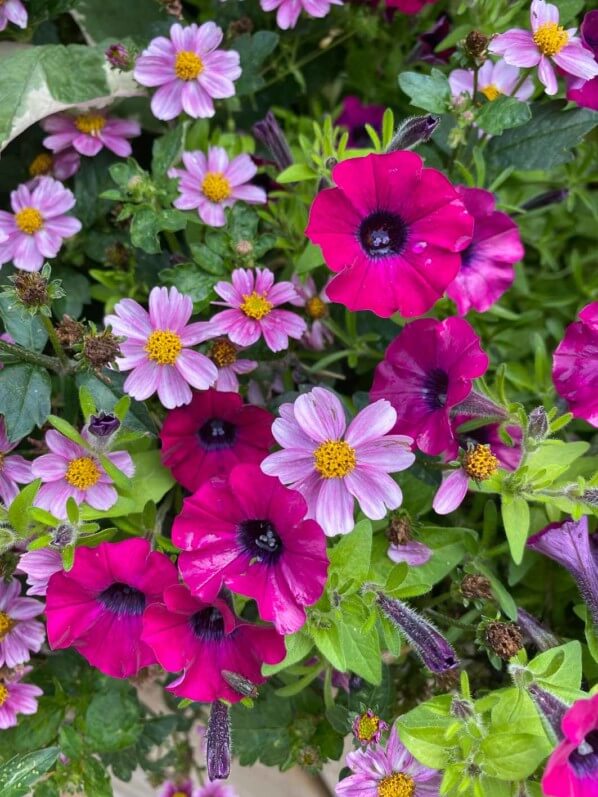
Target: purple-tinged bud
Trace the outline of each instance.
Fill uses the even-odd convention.
[[[542,652],[550,649],[559,645],[559,641],[555,635],[541,624],[536,618],[523,609],[518,608],[517,613],[517,623],[521,629],[525,637],[530,640],[537,649]]]
[[[259,693],[256,685],[248,679],[235,672],[227,670],[222,670],[221,674],[224,679],[231,688],[244,697],[257,698]]]
[[[256,139],[261,142],[270,153],[277,166],[281,171],[292,165],[293,159],[289,146],[284,134],[272,112],[268,111],[264,119],[254,124],[252,128],[253,133]]]
[[[563,738],[561,727],[562,720],[569,707],[555,696],[533,682],[527,689],[528,693],[532,699],[550,736],[553,736],[556,743]]]
[[[531,411],[528,419],[527,436],[536,441],[541,441],[545,439],[549,431],[549,426],[547,414],[543,406],[540,406]]]
[[[78,534],[77,528],[68,522],[64,522],[55,528],[52,533],[52,541],[55,546],[59,548],[64,548],[74,543],[77,538]]]
[[[400,125],[387,148],[385,152],[391,152],[409,149],[419,144],[428,142],[440,123],[440,117],[432,114],[422,116],[416,116],[408,118]]]
[[[453,697],[451,704],[450,711],[453,716],[463,720],[467,720],[475,715],[475,710],[471,702],[461,697]]]
[[[356,716],[353,722],[352,727],[354,737],[362,746],[366,746],[370,744],[377,744],[380,740],[382,733],[388,729],[388,724],[384,721],[374,711],[369,709]]]
[[[209,781],[225,779],[229,776],[231,763],[231,739],[229,707],[219,700],[212,702],[206,737],[206,750],[207,772]]]
[[[410,606],[396,599],[389,599],[382,593],[378,593],[377,600],[380,611],[396,626],[398,630],[409,642],[426,667],[434,673],[442,673],[457,667],[459,663],[456,652],[450,644],[430,622],[420,616]]]
[[[569,196],[569,190],[565,188],[561,189],[557,189],[545,192],[529,199],[521,205],[521,209],[525,211],[529,211],[538,209],[562,202]]]
[[[465,414],[473,417],[492,418],[498,418],[502,419],[506,418],[508,414],[505,409],[484,395],[472,390],[468,397],[462,402],[456,406],[451,411],[453,415],[458,415]]]
[[[581,500],[584,502],[592,506],[598,506],[598,488],[589,488],[582,493]]]
[[[110,65],[115,68],[123,70],[127,70],[131,69],[133,59],[127,48],[122,43],[116,43],[108,47],[105,52],[105,56]]]
[[[88,427],[89,433],[98,438],[104,438],[112,435],[120,428],[121,422],[116,416],[110,413],[106,413],[102,411],[97,415],[91,415]]]

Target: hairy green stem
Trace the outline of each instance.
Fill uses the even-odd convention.
[[[31,351],[17,344],[13,344],[0,340],[0,353],[9,354],[19,361],[39,366],[57,372],[63,372],[63,366],[60,360],[56,357],[52,357],[39,353]]]
[[[69,359],[64,350],[53,325],[51,319],[44,315],[40,315],[41,319],[47,332],[52,347],[63,367],[67,371],[71,369]]]

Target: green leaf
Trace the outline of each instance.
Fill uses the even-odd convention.
[[[480,754],[483,758],[484,770],[489,776],[510,781],[525,779],[533,773],[543,759],[549,754],[551,747],[545,737],[527,733],[514,733],[509,730],[491,733],[480,743]]]
[[[153,3],[146,0],[129,0],[125,3],[120,0],[78,0],[75,17],[78,23],[85,32],[87,40],[95,43],[108,39],[113,42],[129,36],[145,46],[151,37],[160,33],[166,34],[173,20],[159,3]]]
[[[259,31],[253,35],[243,34],[233,40],[231,47],[239,52],[242,74],[239,80],[235,82],[236,97],[256,92],[264,86],[265,82],[260,73],[262,65],[275,49],[279,40],[278,34],[270,31]]]
[[[267,765],[282,764],[290,754],[291,744],[289,729],[293,721],[293,709],[294,701],[277,697],[270,689],[265,689],[252,709],[247,709],[239,704],[234,705],[231,710],[232,742],[241,766],[253,765],[258,760]]]
[[[476,123],[480,128],[493,135],[500,135],[506,129],[514,128],[524,124],[531,119],[531,112],[527,103],[520,101],[513,97],[502,96],[494,100],[483,105],[476,119]]]
[[[481,562],[476,561],[476,569],[490,581],[492,590],[502,610],[510,620],[517,621],[518,609],[515,601],[499,580],[491,569]]]
[[[101,752],[114,752],[125,748],[136,743],[142,732],[142,725],[139,705],[131,687],[125,686],[121,688],[113,688],[105,693],[95,695],[90,703],[85,716],[86,734],[92,744],[94,750]]]
[[[372,526],[370,520],[363,520],[356,524],[351,533],[343,536],[330,552],[329,556],[330,564],[330,574],[335,573],[337,577],[338,592],[349,594],[358,590],[366,579],[370,565],[372,542]]]
[[[40,749],[52,743],[56,738],[61,724],[64,718],[64,708],[57,705],[53,699],[42,696],[39,700],[38,711],[33,715],[28,716],[20,715],[18,726],[2,731],[2,758],[7,750],[12,754],[27,753],[33,749]]]
[[[168,131],[161,137],[155,139],[152,150],[152,173],[155,179],[164,179],[167,175],[168,169],[174,165],[178,160],[183,149],[184,136],[186,128],[184,124],[180,124]]]
[[[413,106],[435,113],[443,113],[447,110],[450,97],[450,89],[447,77],[438,69],[432,68],[431,75],[409,72],[401,73],[398,79],[399,85],[403,92],[410,97]]]
[[[84,385],[79,388],[79,400],[83,416],[86,421],[90,418],[89,417],[97,412],[94,398],[89,389]]]
[[[4,323],[6,331],[10,334],[16,343],[28,349],[39,352],[45,347],[48,338],[46,330],[41,320],[37,317],[29,315],[9,296],[0,296],[0,315]]]
[[[399,717],[397,724],[401,740],[414,757],[427,766],[436,769],[444,769],[451,760],[451,748],[445,737],[445,733],[449,726],[453,724],[454,720],[450,715],[450,707],[452,699],[451,695],[443,695],[431,699]]]
[[[280,173],[277,178],[277,182],[283,184],[318,179],[318,174],[311,167],[306,164],[293,164]]]
[[[342,601],[342,615],[337,624],[339,631],[340,644],[346,664],[346,669],[359,675],[372,684],[380,684],[382,675],[381,666],[380,641],[376,625],[366,631],[364,627],[364,620],[363,609],[366,609],[366,619],[368,610],[357,596],[352,596]]]
[[[55,415],[48,415],[48,422],[63,435],[74,442],[85,447],[89,446],[77,430],[67,421]]]
[[[5,366],[0,372],[0,402],[8,436],[11,441],[17,441],[29,434],[35,426],[41,427],[50,413],[51,407],[51,380],[47,371],[37,366],[29,364],[15,364]]]
[[[218,281],[218,276],[207,273],[194,263],[186,263],[162,270],[159,275],[163,284],[175,286],[180,292],[189,296],[198,310],[207,305],[214,295],[213,287]]]
[[[37,479],[21,489],[21,490],[11,503],[8,509],[8,521],[16,533],[20,536],[27,536],[30,532],[30,516],[29,511],[41,484],[41,480]]]
[[[86,387],[94,401],[98,411],[103,411],[107,413],[113,412],[117,403],[124,395],[123,387],[126,375],[112,370],[109,374],[109,384],[101,380],[92,373],[88,372],[77,374],[76,381],[79,388]],[[144,403],[133,401],[129,412],[123,422],[123,427],[136,431],[150,432],[155,435],[156,431],[155,425]]]
[[[309,654],[313,647],[313,641],[308,634],[301,631],[294,634],[285,636],[285,643],[287,654],[284,660],[275,665],[262,664],[262,671],[264,675],[269,677],[286,668],[303,660]]]
[[[35,783],[39,777],[49,770],[55,762],[60,752],[60,747],[50,747],[16,756],[0,767],[0,794],[4,797],[21,797],[30,791],[29,787]]]
[[[522,560],[529,531],[530,521],[530,513],[529,506],[526,500],[520,496],[515,496],[503,495],[501,501],[501,510],[503,522],[512,557],[515,563],[519,564]]]

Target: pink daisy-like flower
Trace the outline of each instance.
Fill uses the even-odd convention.
[[[381,797],[387,795],[409,795],[409,797],[438,797],[441,778],[440,773],[421,764],[411,755],[401,742],[395,726],[392,727],[386,746],[374,745],[367,748],[348,753],[346,759],[346,764],[354,773],[336,784],[336,796],[341,797]]]
[[[559,10],[556,5],[540,0],[533,0],[530,8],[531,30],[513,29],[494,38],[489,45],[489,51],[503,56],[508,64],[519,67],[531,67],[538,66],[538,77],[550,96],[558,92],[558,84],[553,63],[569,74],[589,81],[598,75],[598,65],[594,59],[593,53],[584,47],[580,38],[575,36],[576,28],[565,30],[559,23]]]
[[[213,782],[208,782],[199,789],[195,797],[239,797],[238,793],[234,787],[218,781],[211,781]]]
[[[443,515],[449,514],[460,506],[468,491],[470,478],[479,483],[491,477],[497,470],[500,463],[489,445],[485,444],[479,444],[470,448],[462,455],[459,466],[443,477],[442,483],[437,491],[433,501],[433,507],[436,513]]]
[[[372,400],[386,398],[395,409],[397,418],[393,431],[412,436],[420,450],[433,456],[446,451],[450,457],[456,454],[457,446],[450,420],[450,410],[464,400],[472,390],[472,380],[483,375],[488,367],[488,356],[481,350],[479,337],[465,320],[458,318],[448,318],[441,322],[431,318],[418,320],[407,325],[389,346],[384,359],[376,368],[370,396]]]
[[[194,24],[184,27],[177,23],[170,28],[170,39],[162,36],[153,39],[148,47],[137,60],[134,71],[135,79],[144,86],[159,87],[151,101],[152,112],[158,119],[167,120],[174,119],[183,111],[193,118],[211,118],[215,112],[213,100],[232,97],[236,93],[233,81],[241,77],[240,54],[234,50],[228,51],[217,49],[223,38],[223,31],[214,22],[207,22],[200,26]]]
[[[274,441],[271,429],[274,418],[271,413],[259,407],[245,404],[239,393],[226,393],[211,389],[194,394],[190,405],[170,411],[164,421],[160,436],[162,447],[162,460],[182,486],[193,492],[209,479],[215,476],[226,477],[233,467],[240,463],[259,464],[266,456]]]
[[[194,786],[193,781],[189,779],[175,781],[169,780],[164,784],[159,797],[199,797],[200,790]]]
[[[534,83],[532,77],[527,77],[513,95],[520,78],[520,70],[502,59],[497,62],[486,60],[478,71],[477,90],[491,102],[502,96],[513,96],[522,101],[527,101],[532,95],[534,91]],[[457,100],[463,95],[473,98],[474,80],[474,71],[470,69],[455,69],[448,76],[452,97]]]
[[[218,375],[216,367],[206,356],[188,348],[208,338],[205,332],[207,324],[202,322],[187,324],[194,310],[191,298],[179,292],[176,288],[154,287],[149,296],[149,313],[132,299],[123,299],[115,305],[115,314],[106,317],[105,323],[110,326],[115,334],[127,338],[120,346],[124,357],[117,358],[117,365],[121,371],[132,371],[125,381],[124,390],[135,399],[143,402],[156,392],[161,403],[169,409],[189,403],[193,397],[189,385],[202,391],[214,383]]]
[[[76,114],[60,113],[47,117],[40,123],[43,130],[51,134],[43,140],[44,146],[55,152],[73,149],[81,155],[92,157],[98,154],[104,147],[121,157],[131,156],[132,148],[128,139],[141,135],[141,128],[138,122],[109,116],[99,111],[87,111]]]
[[[372,143],[366,129],[366,124],[370,126],[380,134],[385,107],[380,105],[364,105],[358,96],[351,96],[344,97],[341,113],[334,123],[338,126],[344,127],[349,131],[348,147],[371,147]]]
[[[233,344],[224,336],[212,342],[207,354],[218,369],[218,376],[214,386],[214,390],[225,392],[238,392],[239,388],[238,375],[250,373],[258,367],[258,361],[238,358],[239,347]]]
[[[585,107],[594,110],[598,110],[598,76],[592,79],[585,81],[581,79],[571,78],[567,80],[568,86],[567,95],[567,99],[576,103],[581,107]],[[594,56],[594,60],[598,62],[598,10],[592,10],[585,14],[580,30],[582,42],[587,49],[592,52]]]
[[[260,0],[261,8],[265,11],[277,11],[276,21],[279,28],[286,30],[295,27],[302,11],[303,11],[309,16],[315,18],[323,18],[329,13],[332,5],[343,5],[343,0]]]
[[[241,346],[250,346],[263,336],[267,346],[275,352],[287,349],[290,338],[300,339],[307,329],[306,322],[296,314],[286,310],[278,309],[279,305],[298,300],[298,295],[291,282],[285,281],[274,284],[274,274],[267,268],[246,269],[238,268],[232,272],[232,283],[218,282],[215,287],[215,292],[225,301],[212,303],[230,308],[216,314],[206,325],[212,336],[227,334],[231,341]]]
[[[550,756],[542,780],[542,793],[548,797],[598,797],[598,694],[590,698],[576,701],[563,717],[561,724],[563,739]]]
[[[75,198],[72,192],[64,187],[60,182],[50,177],[42,177],[31,191],[24,183],[11,193],[11,205],[13,213],[0,210],[0,265],[12,260],[17,268],[28,271],[40,271],[46,258],[54,258],[58,253],[65,238],[69,238],[79,232],[82,225],[78,219],[64,214],[75,206]]]
[[[2,730],[14,727],[18,724],[17,714],[32,715],[38,711],[37,699],[44,693],[37,685],[21,683],[22,678],[30,672],[32,668],[24,667],[0,678],[0,729]]]
[[[322,320],[328,313],[327,306],[329,302],[325,287],[319,292],[311,275],[303,282],[297,275],[293,275],[291,281],[299,297],[292,301],[292,305],[303,307],[311,323],[308,327],[303,337],[303,341],[308,348],[318,351],[322,351],[333,342],[334,338],[333,334],[325,325]]]
[[[33,619],[44,611],[44,604],[32,598],[20,597],[21,586],[18,580],[14,579],[7,582],[0,580],[0,666],[14,667],[30,660],[30,652],[38,652],[41,648],[45,635],[43,624]]]
[[[10,442],[6,433],[4,420],[0,415],[0,498],[5,506],[9,505],[19,493],[18,484],[26,484],[32,481],[31,464],[20,455],[12,455],[10,454],[22,441]]]
[[[44,548],[37,550],[29,551],[21,555],[18,567],[20,571],[26,574],[29,587],[26,594],[33,596],[46,596],[49,579],[53,574],[62,570],[63,568],[61,555],[57,550],[49,548]]]
[[[72,149],[66,149],[58,153],[42,152],[36,156],[27,168],[32,179],[26,183],[27,187],[32,191],[43,177],[49,176],[61,181],[65,181],[79,170],[81,161],[79,153]]]
[[[182,672],[181,676],[167,686],[167,690],[178,696],[201,702],[209,702],[219,699],[235,702],[241,701],[243,695],[235,691],[223,677],[223,671],[233,672],[257,685],[266,682],[260,671],[263,663],[276,664],[286,656],[284,638],[271,628],[254,625],[238,620],[227,603],[221,599],[205,602],[193,597],[184,585],[175,585],[165,590],[162,603],[149,606],[143,619],[143,642],[151,647],[159,663],[169,672]]]
[[[461,267],[455,279],[448,287],[446,293],[456,303],[459,314],[464,316],[471,308],[481,313],[497,302],[513,283],[515,276],[513,264],[524,257],[524,249],[517,225],[507,214],[497,210],[495,198],[491,192],[482,189],[459,186],[457,189],[468,211],[474,219],[474,225],[472,242],[461,254]]]
[[[323,593],[327,572],[326,538],[320,526],[314,520],[305,520],[307,505],[302,495],[283,486],[277,479],[264,475],[257,465],[239,465],[230,472],[227,482],[213,480],[205,484],[192,496],[186,499],[182,511],[173,524],[173,542],[184,551],[179,557],[179,568],[184,579],[194,594],[207,601],[215,600],[223,586],[256,600],[260,617],[274,624],[279,633],[290,635],[305,624],[305,607],[314,604]]]
[[[347,427],[343,405],[333,393],[317,386],[311,392],[302,395],[292,404],[285,404],[280,407],[280,418],[274,422],[272,431],[282,450],[270,455],[262,464],[262,470],[298,490],[306,499],[310,517],[315,518],[329,536],[349,533],[354,527],[353,511],[355,498],[364,514],[371,519],[383,519],[389,509],[396,509],[402,502],[402,490],[388,474],[409,468],[415,458],[410,449],[413,440],[408,436],[387,434],[396,424],[397,415],[388,401],[377,401],[359,412]]]
[[[432,550],[424,544],[415,540],[408,540],[401,543],[391,543],[387,550],[387,555],[390,560],[396,563],[406,562],[410,567],[417,567],[426,564],[430,559],[432,555]]]
[[[45,436],[45,442],[51,453],[43,455],[33,461],[31,467],[33,478],[40,478],[43,483],[35,498],[35,505],[47,510],[58,518],[66,518],[66,506],[68,499],[72,497],[77,504],[86,503],[97,510],[107,510],[115,504],[119,496],[110,477],[93,451],[67,438],[56,430],[48,430]],[[131,457],[127,451],[116,451],[105,454],[114,465],[129,477],[133,475],[135,470]],[[83,430],[82,435],[91,445],[93,438]]]
[[[521,427],[510,425],[505,428],[512,440],[512,445],[506,444],[500,435],[501,424],[497,423],[492,423],[462,432],[460,428],[474,417],[464,414],[460,414],[450,418],[454,434],[459,444],[463,449],[480,444],[490,446],[493,453],[499,461],[500,466],[512,472],[518,468],[522,455],[521,445],[523,436]]]
[[[389,729],[388,724],[383,720],[371,709],[368,709],[364,712],[355,716],[352,726],[352,731],[355,739],[360,745],[365,746],[379,743],[383,733]]]
[[[343,161],[334,167],[332,176],[337,187],[319,191],[312,205],[306,236],[321,247],[326,265],[338,275],[326,287],[328,297],[352,310],[370,310],[382,317],[389,317],[398,311],[404,316],[419,315],[428,311],[456,276],[460,265],[459,253],[471,242],[473,222],[452,184],[438,170],[423,168],[422,158],[414,152],[400,151],[379,155],[375,154]]]
[[[0,32],[5,30],[8,24],[11,23],[22,29],[26,28],[28,23],[28,14],[26,9],[21,0],[4,0],[0,4]]]
[[[180,178],[179,187],[180,195],[173,203],[176,208],[183,210],[197,209],[199,217],[205,224],[215,227],[225,226],[226,221],[225,208],[230,208],[239,200],[254,204],[266,203],[267,197],[264,189],[250,184],[258,169],[248,154],[241,154],[230,160],[224,147],[209,147],[207,155],[200,151],[184,152],[182,156],[185,169],[169,169],[168,176]]]
[[[594,427],[598,427],[598,302],[593,302],[582,309],[579,314],[579,319],[567,327],[564,338],[558,345],[553,357],[552,377],[557,393],[568,402],[569,408],[575,417],[584,419]]]
[[[177,582],[177,570],[166,554],[152,552],[148,540],[136,538],[115,543],[105,542],[95,548],[77,547],[74,564],[70,571],[55,573],[50,579],[47,590],[46,607],[48,641],[53,649],[73,647],[91,664],[105,674],[118,678],[130,677],[156,661],[152,651],[141,639],[143,615],[149,605],[161,601],[164,590]]]

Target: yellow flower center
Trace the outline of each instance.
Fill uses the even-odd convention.
[[[48,175],[51,171],[53,164],[53,157],[48,153],[39,153],[34,159],[29,166],[28,170],[31,177],[35,177],[43,175]]]
[[[4,704],[7,700],[9,696],[9,691],[7,688],[4,684],[0,684],[0,707],[4,705]],[[0,5],[2,5],[3,0],[0,0]]]
[[[534,42],[542,54],[548,56],[553,56],[561,51],[561,49],[567,45],[569,37],[563,26],[559,26],[556,22],[550,22],[542,25],[537,29],[533,36]]]
[[[314,296],[307,301],[306,306],[306,310],[308,315],[313,319],[320,319],[326,315],[326,305],[324,301],[318,296]]]
[[[357,723],[357,737],[360,741],[365,742],[371,741],[379,729],[380,722],[380,718],[376,715],[371,716],[367,714],[361,714]]]
[[[413,797],[415,790],[415,783],[412,778],[402,773],[395,773],[382,779],[378,784],[377,789],[378,797]]]
[[[39,210],[32,207],[26,207],[15,214],[15,220],[17,225],[21,231],[29,235],[32,235],[42,229],[44,223],[42,215]]]
[[[490,101],[496,100],[502,93],[495,84],[490,84],[480,89],[482,94]]]
[[[345,441],[334,441],[330,440],[321,444],[314,452],[314,456],[315,468],[323,478],[343,478],[352,472],[356,465],[356,454],[354,449]]]
[[[483,481],[491,477],[497,470],[499,463],[498,459],[493,455],[489,445],[478,444],[472,449],[466,453],[463,459],[463,467],[469,477],[477,481]]]
[[[75,118],[75,127],[82,133],[88,134],[93,136],[98,134],[104,127],[106,123],[105,117],[100,114],[90,113],[80,115]]]
[[[99,481],[101,474],[96,462],[90,457],[83,456],[75,459],[69,463],[65,476],[66,481],[72,486],[77,488],[83,490],[93,487]]]
[[[172,797],[189,797],[188,793],[178,790],[172,794]]]
[[[204,65],[202,59],[195,53],[191,51],[180,51],[177,55],[175,61],[175,73],[178,78],[185,81],[190,81],[195,79],[204,71]]]
[[[205,197],[210,201],[216,203],[222,202],[230,197],[232,190],[229,180],[220,172],[208,172],[203,179],[201,186],[201,190]]]
[[[145,350],[147,352],[149,359],[161,365],[174,365],[183,347],[181,339],[179,335],[169,330],[155,330],[149,336],[146,343]]]
[[[0,611],[0,641],[4,640],[5,638],[10,632],[14,627],[16,623],[9,615],[2,611]]]
[[[221,339],[214,342],[210,352],[210,356],[214,363],[220,368],[234,364],[236,360],[236,350],[233,344],[225,339]]]
[[[256,320],[260,320],[269,314],[274,305],[267,299],[265,293],[260,294],[254,291],[250,294],[243,294],[244,301],[240,306],[241,311],[248,317]]]

